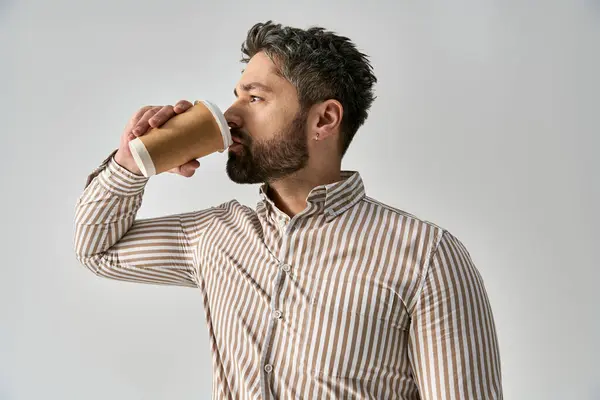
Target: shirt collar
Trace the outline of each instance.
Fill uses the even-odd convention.
[[[346,211],[362,199],[365,195],[365,188],[360,174],[356,171],[341,171],[341,180],[336,182],[325,185],[321,185],[313,188],[306,199],[307,203],[314,205],[319,210],[325,214],[327,221],[331,221],[336,217]],[[259,193],[263,200],[275,209],[275,205],[268,196],[268,184],[264,183],[260,188]]]

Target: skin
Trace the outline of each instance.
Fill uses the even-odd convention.
[[[343,107],[337,100],[329,99],[302,110],[295,87],[279,74],[275,63],[261,51],[249,61],[235,89],[236,99],[224,114],[229,124],[235,143],[229,148],[228,173],[233,180],[240,183],[254,183],[257,178],[269,184],[269,196],[282,211],[292,217],[305,208],[308,195],[314,187],[339,181],[341,168],[340,127],[343,115]],[[120,146],[114,160],[132,173],[141,174],[134,161],[128,147],[128,142],[154,128],[160,126],[176,115],[192,107],[192,103],[182,99],[174,106],[146,106],[137,111],[127,125],[122,135]],[[196,159],[170,171],[183,176],[191,177],[200,164]],[[251,168],[253,174],[245,174],[241,167]]]

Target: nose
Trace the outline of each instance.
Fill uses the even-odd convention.
[[[239,129],[241,128],[243,124],[242,119],[240,115],[236,110],[234,106],[235,105],[231,105],[225,112],[224,115],[229,127],[231,128],[235,128]]]

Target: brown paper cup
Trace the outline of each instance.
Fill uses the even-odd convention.
[[[217,106],[210,102],[202,100],[195,102],[193,107],[181,114],[176,115],[159,128],[154,128],[144,135],[129,142],[129,147],[136,163],[145,177],[149,177],[169,170],[184,164],[194,159],[200,158],[218,151],[221,152],[228,148],[232,143],[231,135],[227,123],[223,114]]]

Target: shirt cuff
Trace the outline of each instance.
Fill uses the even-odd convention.
[[[141,175],[134,174],[117,163],[114,158],[114,153],[107,161],[103,170],[97,176],[100,184],[114,194],[122,196],[131,196],[136,195],[144,191],[146,185],[149,179]]]

